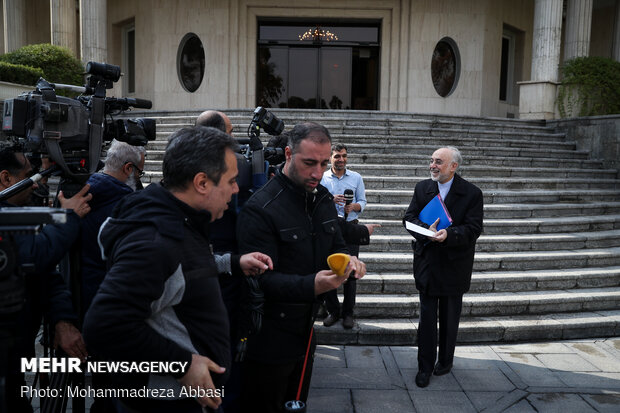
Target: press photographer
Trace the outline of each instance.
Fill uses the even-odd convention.
[[[72,247],[79,233],[79,219],[90,211],[89,185],[83,185],[97,169],[104,144],[115,139],[133,145],[145,145],[147,141],[155,139],[155,122],[151,119],[113,119],[118,115],[132,107],[151,108],[151,101],[139,99],[106,97],[106,93],[121,76],[120,66],[89,62],[86,69],[88,76],[85,86],[55,85],[40,78],[34,91],[4,102],[3,115],[3,140],[8,140],[13,146],[5,146],[0,162],[0,200],[3,206],[24,205],[31,197],[41,179],[53,174],[61,177],[55,206],[75,211],[68,215],[67,222],[61,225],[49,225],[36,235],[24,236],[19,241],[18,257],[20,262],[31,264],[30,270],[25,276],[25,304],[20,316],[18,340],[9,360],[12,373],[7,380],[9,412],[32,411],[28,401],[20,398],[15,389],[23,382],[23,375],[15,367],[21,357],[32,357],[34,353],[33,343],[40,326],[43,312],[48,312],[52,327],[55,331],[55,343],[71,356],[83,359],[88,355],[83,340],[77,328],[79,309],[77,297],[81,297],[79,272],[80,250]],[[27,155],[34,159],[50,159],[52,166],[34,175]],[[62,259],[65,270],[65,278],[70,280],[72,295],[63,282],[63,277],[54,270]],[[76,91],[82,94],[74,99],[55,95],[57,88]],[[133,175],[137,175],[138,161],[127,167]]]
[[[86,85],[82,87],[70,85],[52,84],[41,78],[38,82],[34,91],[4,101],[2,132],[12,140],[23,145],[24,151],[35,156],[48,156],[55,165],[55,169],[49,172],[61,175],[61,187],[67,192],[77,191],[98,168],[103,146],[114,139],[134,145],[145,145],[147,141],[155,139],[155,120],[143,118],[133,119],[114,119],[115,116],[133,107],[150,109],[151,102],[143,99],[106,97],[106,90],[111,89],[121,74],[119,66],[89,62],[86,68],[88,76]],[[56,95],[56,88],[76,91],[83,94],[74,99]]]
[[[17,264],[28,264],[29,271],[24,275],[24,306],[17,316],[15,342],[8,356],[8,371],[6,385],[7,392],[6,399],[8,412],[31,412],[32,408],[28,400],[20,397],[19,389],[24,383],[24,375],[19,372],[19,362],[21,357],[35,357],[34,344],[44,313],[49,315],[50,325],[54,327],[56,335],[55,341],[68,355],[84,359],[87,354],[81,335],[75,326],[78,317],[73,310],[70,294],[61,276],[55,269],[57,265],[70,248],[79,233],[79,219],[87,214],[90,210],[88,203],[92,196],[87,193],[89,187],[85,186],[74,196],[67,199],[60,192],[58,199],[61,207],[73,211],[67,214],[66,223],[46,225],[38,234],[15,235],[14,239],[17,246]],[[33,170],[27,157],[13,147],[0,148],[0,190],[4,190],[33,175]],[[38,186],[34,185],[0,203],[0,207],[10,208],[26,205],[30,199],[31,193]]]

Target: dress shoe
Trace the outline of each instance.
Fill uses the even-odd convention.
[[[419,371],[416,376],[415,381],[416,385],[421,388],[427,387],[429,385],[430,379],[431,374],[426,372],[420,371]]]
[[[316,318],[319,319],[323,319],[328,315],[325,307],[324,304],[320,304],[317,313]]]
[[[352,329],[354,325],[354,320],[352,316],[348,315],[343,317],[343,327],[346,329]]]
[[[453,365],[451,364],[444,366],[439,362],[437,362],[434,368],[434,370],[433,374],[436,376],[441,376],[449,373],[450,372]]]
[[[331,314],[330,314],[323,320],[323,324],[325,327],[329,327],[335,324],[339,319],[340,318]]]

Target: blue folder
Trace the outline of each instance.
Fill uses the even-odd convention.
[[[452,219],[440,195],[438,193],[420,212],[418,218],[423,222],[430,226],[435,222],[438,217],[440,220],[437,226],[437,230],[444,229],[448,227],[452,224]]]

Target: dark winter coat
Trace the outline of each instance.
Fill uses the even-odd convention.
[[[438,296],[461,295],[469,290],[473,266],[476,241],[483,229],[483,196],[480,189],[459,176],[455,174],[453,183],[444,202],[453,220],[452,225],[446,229],[447,233],[447,239],[440,243],[431,241],[425,236],[409,231],[417,239],[412,242],[414,257],[413,269],[417,288],[420,292],[432,296]],[[420,182],[416,185],[413,197],[403,220],[428,228],[430,226],[418,220],[418,214],[439,192],[437,182],[428,179]]]
[[[39,330],[44,312],[48,315],[50,325],[54,326],[58,321],[66,321],[77,324],[77,316],[72,305],[71,294],[60,273],[56,272],[56,267],[75,241],[79,233],[79,217],[71,211],[67,213],[67,222],[63,224],[48,224],[36,235],[31,234],[17,235],[14,238],[17,249],[18,262],[21,266],[25,264],[34,265],[24,276],[24,305],[19,315],[16,351],[23,357],[34,357],[34,341]],[[15,206],[2,201],[0,207],[13,207]]]
[[[87,346],[98,356],[115,361],[191,361],[192,353],[203,355],[229,370],[231,363],[228,322],[218,283],[218,272],[208,243],[210,215],[207,211],[198,211],[179,200],[159,184],[151,184],[144,190],[127,195],[117,205],[112,215],[101,227],[100,240],[104,254],[112,263],[86,315],[84,323],[84,335]],[[171,375],[131,375],[123,374],[115,379],[130,387],[169,388],[180,390],[180,383]],[[226,375],[211,374],[218,389],[225,383]],[[169,411],[181,411],[172,406],[168,405]]]
[[[97,173],[91,176],[86,183],[90,185],[89,193],[94,196],[89,203],[91,210],[81,221],[81,237],[82,261],[81,265],[82,295],[82,310],[84,313],[90,305],[105,275],[107,268],[106,264],[102,259],[97,239],[100,226],[111,214],[118,201],[134,191],[128,185],[107,174]]]
[[[239,215],[237,230],[240,253],[259,251],[268,255],[273,259],[274,270],[266,272],[258,279],[265,296],[264,315],[262,330],[250,339],[248,347],[248,358],[269,363],[282,363],[296,361],[305,356],[313,315],[313,306],[315,302],[314,285],[316,273],[329,268],[326,261],[328,255],[338,252],[348,253],[338,223],[338,219],[332,196],[326,188],[319,184],[316,194],[312,194],[293,184],[279,169],[272,179],[249,199]]]

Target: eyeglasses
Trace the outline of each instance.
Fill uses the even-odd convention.
[[[126,162],[129,164],[136,170],[138,171],[138,177],[140,178],[144,176],[145,174],[145,172],[134,164],[135,163],[130,162]]]

